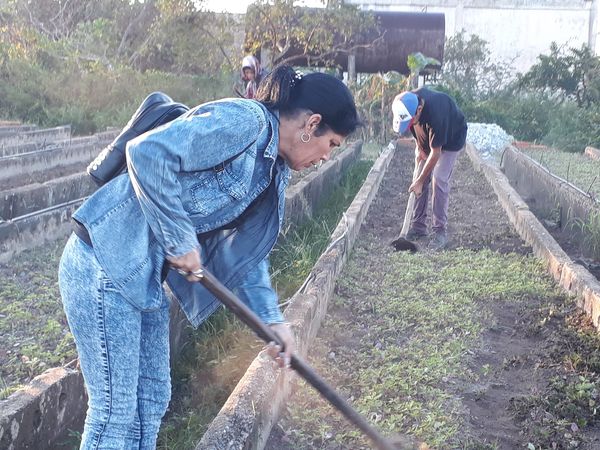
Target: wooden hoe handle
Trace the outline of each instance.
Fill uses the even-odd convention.
[[[291,367],[310,384],[351,422],[370,438],[378,450],[403,450],[407,448],[393,444],[374,428],[322,378],[305,362],[294,354],[291,359]],[[235,295],[215,278],[210,272],[202,269],[202,273],[195,273],[201,283],[227,307],[243,322],[247,325],[262,339],[267,343],[273,342],[282,345],[278,337],[266,324]]]

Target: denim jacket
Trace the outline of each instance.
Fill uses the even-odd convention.
[[[245,302],[267,323],[283,322],[277,298],[270,282],[267,257],[275,242],[283,220],[285,197],[284,193],[289,177],[289,168],[278,155],[278,117],[256,101],[243,99],[227,99],[200,105],[174,121],[142,135],[127,144],[128,173],[118,176],[94,193],[73,215],[88,231],[97,258],[103,270],[127,300],[142,310],[152,310],[161,304],[163,294],[161,272],[166,256],[180,256],[196,248],[200,250],[202,264],[230,289],[235,289]],[[218,302],[200,283],[190,283],[174,270],[169,270],[167,282],[192,325],[197,326],[220,306]]]

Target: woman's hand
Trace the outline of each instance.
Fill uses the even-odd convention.
[[[281,346],[277,345],[271,342],[267,348],[269,354],[278,364],[282,368],[288,368],[290,365],[291,357],[295,350],[295,340],[288,323],[279,323],[270,325],[271,330],[276,334],[283,345],[284,351],[282,352]]]
[[[170,265],[181,273],[186,274],[186,279],[191,282],[199,282],[199,277],[193,273],[198,273],[202,270],[200,255],[198,249],[195,249],[179,257],[169,257],[165,258],[169,261]]]

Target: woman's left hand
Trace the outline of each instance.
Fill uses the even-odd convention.
[[[295,350],[295,340],[292,331],[287,323],[270,324],[271,330],[277,335],[284,349],[283,353],[281,346],[271,342],[267,348],[269,354],[278,364],[282,368],[288,368],[290,365],[291,357]]]
[[[186,279],[191,282],[198,282],[200,278],[193,273],[199,274],[202,268],[199,250],[195,249],[181,256],[177,257],[168,256],[166,259],[172,267],[179,271],[182,275],[186,276]]]

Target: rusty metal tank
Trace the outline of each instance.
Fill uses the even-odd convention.
[[[394,70],[406,75],[410,73],[407,63],[408,56],[413,53],[420,52],[424,55],[443,62],[445,35],[445,18],[443,13],[382,12],[373,12],[378,20],[380,31],[384,33],[382,41],[374,47],[365,49],[361,48],[356,51],[356,72],[363,73],[372,73]],[[335,60],[343,69],[347,71],[347,56],[339,57]],[[378,35],[373,31],[371,41]]]
[[[365,36],[357,36],[355,41],[364,43],[378,41],[372,48],[358,48],[355,52],[355,68],[357,73],[374,73],[394,70],[406,75],[410,73],[407,63],[408,56],[413,53],[420,52],[427,57],[432,57],[443,63],[445,36],[445,17],[443,13],[392,12],[385,11],[368,11],[375,15],[378,27]],[[293,60],[292,65],[306,65],[306,59],[301,56],[302,50],[292,48],[286,55],[286,60],[295,54],[299,56]],[[340,53],[335,58],[335,63],[346,72],[348,69],[348,54]],[[319,14],[319,8],[304,8],[304,14]],[[380,35],[384,38],[377,40]]]

